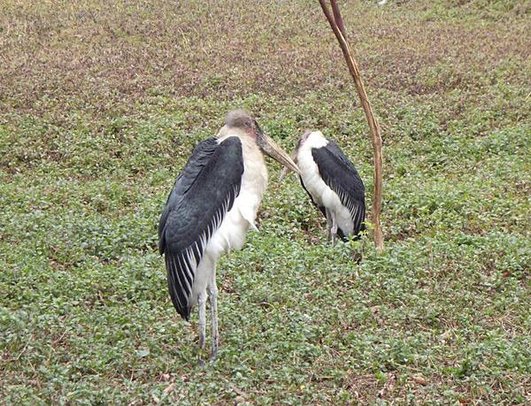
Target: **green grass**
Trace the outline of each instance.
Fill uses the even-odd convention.
[[[386,250],[377,255],[369,239],[352,245],[365,254],[360,265],[351,260],[350,247],[327,245],[324,221],[293,177],[278,183],[279,165],[269,161],[270,183],[259,213],[260,233],[249,233],[244,249],[223,258],[219,265],[221,346],[218,362],[203,368],[197,364],[197,315],[187,324],[177,316],[168,297],[163,261],[157,251],[156,226],[167,194],[195,143],[215,133],[229,109],[242,106],[255,114],[263,128],[289,151],[304,128],[317,128],[337,140],[358,167],[372,199],[372,153],[366,125],[338,47],[316,1],[276,2],[222,1],[207,5],[194,1],[178,7],[174,2],[89,2],[79,6],[68,2],[34,3],[3,0],[0,18],[0,319],[0,398],[7,404],[362,404],[525,404],[531,402],[531,359],[529,197],[531,191],[529,13],[528,3],[507,1],[391,2],[382,8],[369,1],[341,4],[350,38],[355,47],[370,97],[383,129],[385,162],[383,222]]]

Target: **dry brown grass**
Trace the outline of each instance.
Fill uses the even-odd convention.
[[[348,81],[340,55],[319,8],[310,1],[285,4],[273,1],[253,3],[241,1],[180,3],[160,1],[112,3],[96,1],[77,3],[54,1],[43,3],[4,1],[0,24],[3,34],[1,38],[0,93],[5,107],[19,110],[50,109],[62,110],[80,107],[96,111],[133,110],[135,102],[153,94],[169,94],[175,97],[192,96],[229,99],[259,93],[289,97],[315,91],[327,94],[330,89],[339,89]],[[418,15],[417,11],[406,2],[399,13],[367,4],[360,7],[343,6],[349,37],[358,51],[362,71],[372,92],[382,89],[412,95],[431,95],[463,87],[476,94],[486,92],[497,68],[505,66],[512,72],[503,79],[511,83],[530,82],[525,72],[511,67],[529,61],[530,43],[525,19],[493,21],[470,20],[466,25],[454,20],[431,21]]]

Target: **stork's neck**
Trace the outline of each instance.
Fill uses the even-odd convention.
[[[310,133],[307,138],[305,142],[303,143],[303,147],[310,149],[313,148],[320,148],[326,146],[328,143],[328,141],[323,135],[320,131],[315,131],[311,133]]]
[[[222,142],[227,138],[233,136],[239,137],[242,142],[243,142],[245,138],[250,138],[250,137],[246,131],[240,128],[230,127],[229,127],[225,125],[219,130],[217,135],[216,137],[218,141],[218,144]]]
[[[235,202],[235,206],[250,225],[254,226],[257,211],[268,181],[268,174],[263,153],[258,146],[255,139],[242,130],[237,128],[228,128],[225,126],[218,132],[217,139],[219,144],[229,137],[238,137],[242,145],[242,155],[244,167],[244,171],[242,177],[240,194]]]

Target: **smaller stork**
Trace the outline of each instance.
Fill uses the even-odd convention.
[[[365,211],[365,190],[364,185],[356,169],[352,163],[344,154],[336,143],[325,138],[320,131],[307,131],[300,138],[292,157],[297,164],[301,172],[300,177],[301,183],[313,202],[326,217],[329,237],[334,245],[338,236],[345,242],[351,235],[356,239],[360,238],[359,233],[364,229]],[[288,173],[285,167],[283,175]]]

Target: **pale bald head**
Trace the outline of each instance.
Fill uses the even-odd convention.
[[[295,155],[298,150],[302,145],[308,138],[311,135],[312,131],[310,130],[305,130],[305,132],[300,137],[298,141],[295,149],[294,154]]]
[[[256,121],[251,115],[244,110],[240,109],[236,110],[230,111],[227,115],[225,119],[225,123],[227,127],[234,128],[240,128],[246,130],[255,128],[257,126]]]

